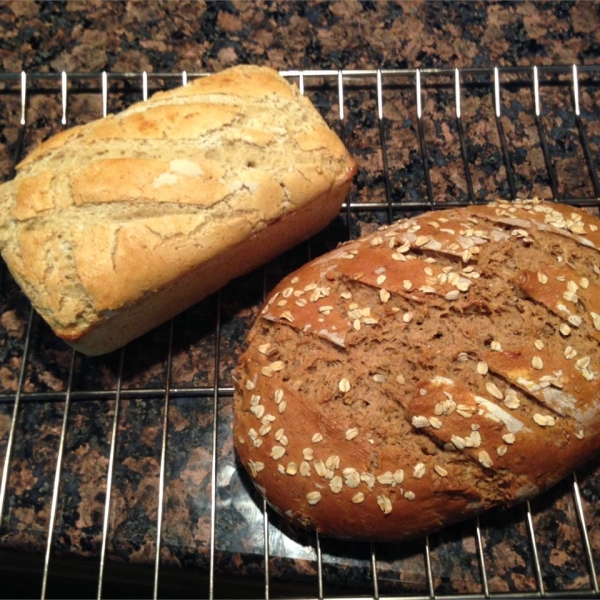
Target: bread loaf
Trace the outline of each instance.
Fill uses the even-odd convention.
[[[600,446],[600,221],[583,210],[534,200],[431,212],[384,227],[359,240],[346,243],[289,275],[275,288],[250,332],[247,350],[241,358],[236,381],[234,439],[239,458],[262,494],[280,514],[323,535],[370,540],[399,540],[418,536],[496,506],[512,506],[545,490],[595,454]]]
[[[274,71],[266,68],[240,66],[191,82],[188,86],[155,95],[147,102],[135,104],[121,114],[69,129],[43,143],[19,165],[16,179],[0,187],[0,251],[8,267],[37,310],[57,334],[86,354],[102,354],[121,346],[213,292],[233,278],[260,265],[324,227],[337,214],[349,188],[356,164],[310,102]]]

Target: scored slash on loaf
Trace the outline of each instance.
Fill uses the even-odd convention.
[[[507,507],[537,495],[596,454],[600,446],[600,221],[581,209],[535,199],[432,212],[385,227],[361,239],[344,244],[288,276],[272,292],[250,332],[236,380],[234,440],[239,459],[269,503],[286,518],[326,535],[367,540],[400,540],[420,535],[496,506]]]
[[[54,332],[87,355],[109,352],[156,326],[223,286],[230,280],[257,267],[325,227],[337,215],[357,167],[339,139],[300,91],[269,68],[238,66],[153,97],[116,115],[66,130],[40,145],[17,167],[18,177],[0,187],[0,251],[11,273]]]

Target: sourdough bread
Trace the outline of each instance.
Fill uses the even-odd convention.
[[[400,540],[420,535],[496,506],[512,506],[545,490],[595,454],[600,446],[600,221],[583,210],[533,200],[430,212],[383,228],[359,240],[346,243],[285,278],[273,291],[249,334],[247,350],[241,358],[236,381],[234,441],[241,462],[266,500],[282,515],[323,535],[370,540]]]
[[[14,277],[55,332],[85,354],[102,354],[121,346],[213,292],[233,278],[253,269],[323,228],[338,213],[356,169],[354,161],[311,103],[272,69],[240,66],[192,82],[187,86],[156,94],[148,102],[135,104],[123,113],[64,131],[39,146],[18,167],[18,177],[0,187],[0,251]]]

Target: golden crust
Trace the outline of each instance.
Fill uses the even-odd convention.
[[[56,207],[56,202],[51,189],[54,174],[50,172],[43,172],[38,175],[19,182],[15,195],[15,204],[11,212],[12,218],[18,221],[28,220],[53,209]]]
[[[345,196],[357,166],[309,101],[272,69],[243,66],[191,82],[189,86],[154,95],[147,103],[139,103],[120,114],[66,131],[43,143],[19,165],[17,178],[0,189],[0,202],[6,208],[0,247],[4,258],[36,308],[59,335],[76,343],[81,352],[108,352],[163,321],[185,307],[260,263],[245,254],[246,244],[259,235],[266,247],[260,251],[261,263],[310,236],[334,217]],[[107,325],[123,311],[142,317],[142,323]],[[307,228],[296,222],[295,230],[290,229],[288,215],[310,215]],[[235,249],[241,254],[223,270],[219,257]],[[199,271],[209,282],[195,285],[189,281]],[[185,280],[189,294],[168,291]],[[91,347],[86,347],[86,334],[93,332]],[[109,332],[103,345],[102,328]],[[268,232],[279,241],[270,243]],[[50,255],[56,263],[48,265]]]
[[[56,331],[60,336],[70,341],[76,349],[92,355],[101,354],[107,346],[116,346],[122,339],[133,339],[146,331],[148,322],[161,323],[176,315],[196,301],[216,291],[231,279],[265,263],[274,255],[285,251],[299,239],[303,239],[325,227],[335,216],[348,191],[350,181],[345,186],[318,198],[296,211],[290,212],[269,227],[261,228],[238,244],[217,253],[212,259],[199,262],[190,270],[170,282],[169,286],[160,288],[156,292],[114,311],[110,319],[91,325],[83,334],[75,328]],[[239,260],[242,255],[245,261]]]
[[[67,130],[58,133],[42,143],[27,155],[16,167],[17,171],[21,170],[29,165],[34,163],[49,152],[62,148],[71,141],[76,139],[84,134],[85,130],[84,126],[75,126]]]
[[[211,132],[231,125],[235,119],[243,114],[243,109],[239,106],[229,106],[195,103],[189,110],[183,110],[179,104],[169,105],[152,106],[143,112],[133,113],[126,119],[121,119],[110,117],[99,122],[95,125],[93,133],[94,139],[130,139],[134,140],[155,139],[188,139],[192,140]]]
[[[202,161],[190,159],[132,158],[113,158],[98,160],[74,172],[71,177],[71,187],[74,204],[80,206],[86,204],[114,203],[114,190],[119,190],[119,203],[170,203],[210,206],[224,199],[232,191],[223,183],[224,170],[212,161]]]

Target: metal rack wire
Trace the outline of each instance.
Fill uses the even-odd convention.
[[[380,176],[368,178],[363,187],[380,186],[381,190],[375,201],[361,199],[353,189],[341,210],[346,224],[346,237],[357,235],[356,222],[360,215],[376,212],[383,221],[417,211],[489,201],[491,196],[476,189],[472,148],[463,112],[465,91],[472,91],[476,100],[485,96],[491,100],[491,122],[496,134],[505,178],[504,193],[509,200],[520,195],[520,179],[515,167],[514,149],[507,134],[502,97],[504,89],[526,89],[531,93],[533,118],[544,165],[547,197],[574,205],[599,208],[600,186],[598,174],[599,136],[587,134],[591,118],[600,119],[593,109],[582,111],[580,103],[582,80],[586,90],[600,96],[600,67],[591,66],[436,69],[283,71],[282,75],[297,83],[302,93],[328,93],[332,100],[320,107],[352,151],[352,139],[361,133],[348,105],[356,88],[373,100],[372,132],[378,144],[368,158]],[[129,349],[119,351],[115,388],[76,389],[73,383],[80,358],[72,351],[63,388],[59,391],[27,389],[25,385],[35,323],[38,318],[30,307],[15,391],[0,392],[0,407],[6,406],[10,417],[0,485],[0,538],[5,528],[13,451],[19,435],[19,416],[37,403],[54,403],[63,411],[55,462],[41,582],[41,597],[46,597],[55,557],[54,542],[57,531],[57,513],[61,498],[61,481],[72,403],[90,400],[114,402],[110,438],[101,542],[97,556],[96,597],[103,598],[110,532],[110,524],[122,402],[132,398],[162,401],[162,416],[156,426],[160,432],[160,446],[157,509],[152,584],[154,598],[161,594],[163,530],[170,405],[176,398],[190,398],[209,403],[212,411],[211,464],[210,530],[206,588],[193,592],[200,595],[219,596],[215,533],[218,516],[217,488],[219,417],[220,404],[234,393],[230,382],[221,372],[221,294],[217,294],[212,349],[213,385],[175,386],[172,377],[175,328],[172,321],[168,328],[164,385],[126,388],[123,384]],[[576,589],[548,589],[544,576],[547,566],[542,563],[531,504],[525,506],[525,523],[530,546],[535,589],[499,592],[491,585],[480,519],[465,526],[465,531],[474,532],[475,550],[479,574],[479,592],[441,592],[436,584],[429,537],[421,541],[425,573],[424,586],[420,591],[386,593],[380,585],[378,547],[370,544],[366,558],[371,582],[367,596],[405,598],[500,598],[600,596],[597,566],[599,548],[593,548],[579,481],[576,474],[569,483],[587,572],[587,583],[580,583]],[[19,96],[19,133],[13,145],[12,169],[23,155],[30,97],[39,92],[60,102],[58,116],[62,126],[69,124],[69,98],[81,90],[101,96],[101,116],[108,115],[112,83],[126,83],[141,91],[141,100],[147,100],[153,81],[165,85],[187,84],[189,78],[200,77],[205,73],[71,73],[54,74],[0,74],[0,96]],[[548,132],[541,91],[547,88],[551,92],[568,90],[571,100],[570,113],[579,142],[580,174],[589,193],[576,195],[564,193],[557,173],[552,134]],[[425,95],[441,91],[451,118],[465,193],[440,202],[432,174],[435,164],[432,155]],[[412,98],[413,162],[421,171],[423,190],[416,195],[405,195],[393,174],[395,141],[386,112],[396,94]],[[261,524],[264,547],[261,596],[268,598],[281,593],[273,587],[270,513],[263,501]],[[313,540],[316,580],[311,597],[326,598],[326,563],[319,536]],[[268,288],[263,272],[263,297]],[[314,252],[309,244],[308,257]]]

